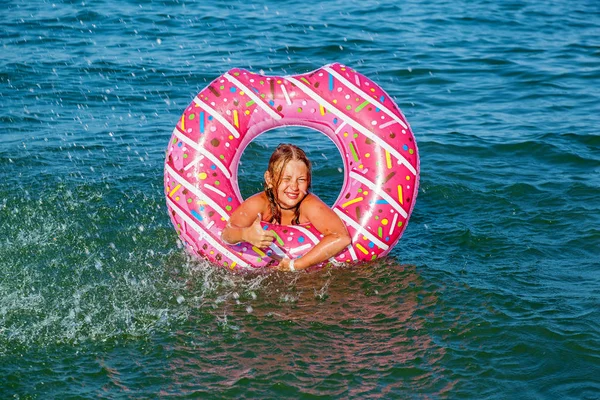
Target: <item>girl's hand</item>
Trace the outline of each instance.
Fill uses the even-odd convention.
[[[291,272],[297,271],[297,269],[296,268],[292,266],[294,260],[290,260],[288,257],[284,257],[275,268],[276,269],[280,271]]]
[[[272,243],[275,238],[274,232],[263,229],[261,222],[261,214],[259,213],[256,218],[253,222],[252,225],[244,229],[243,240],[259,248],[264,248],[268,247]]]

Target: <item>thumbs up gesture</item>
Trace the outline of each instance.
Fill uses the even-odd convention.
[[[273,241],[275,237],[274,232],[263,229],[261,222],[261,214],[259,213],[256,218],[253,222],[251,226],[247,227],[244,231],[243,240],[259,248],[265,248],[269,246]]]

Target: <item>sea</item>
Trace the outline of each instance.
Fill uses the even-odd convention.
[[[0,399],[84,399],[191,398],[214,399],[600,399],[600,3],[596,0],[323,1],[49,0],[3,0],[0,25]],[[188,103],[211,81],[235,66],[269,75],[301,74],[333,62],[341,62],[374,80],[399,104],[416,137],[421,163],[421,181],[414,211],[402,238],[387,257],[366,264],[291,274],[274,271],[232,272],[187,254],[167,214],[163,183],[164,156],[171,133]],[[267,132],[251,143],[242,156],[239,184],[243,197],[259,191],[269,155],[280,141],[304,147],[314,164],[314,192],[331,206],[336,200],[345,177],[339,152],[327,137],[307,128],[287,127]]]

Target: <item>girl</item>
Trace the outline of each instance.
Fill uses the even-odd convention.
[[[323,236],[320,242],[301,258],[295,259],[283,258],[276,268],[283,271],[301,270],[317,264],[334,256],[351,243],[351,239],[341,219],[322,201],[309,191],[311,186],[311,164],[303,150],[291,144],[280,144],[270,157],[268,168],[264,175],[264,192],[257,193],[246,200],[234,211],[222,233],[222,240],[231,244],[244,241],[260,248],[268,247],[274,241],[274,232],[262,230],[261,220],[282,225],[293,225],[311,223]]]

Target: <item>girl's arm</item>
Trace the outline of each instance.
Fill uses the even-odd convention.
[[[274,241],[274,232],[263,230],[261,224],[261,212],[263,212],[266,199],[263,193],[259,193],[245,200],[232,214],[221,235],[223,241],[230,244],[236,244],[243,241],[260,248],[268,247]]]
[[[294,260],[294,270],[301,270],[320,263],[336,255],[351,243],[351,239],[344,224],[337,214],[315,195],[311,194],[302,202],[302,212],[316,229],[324,235],[321,241],[307,253],[300,258]],[[285,271],[289,271],[289,259],[284,258],[277,268]]]

